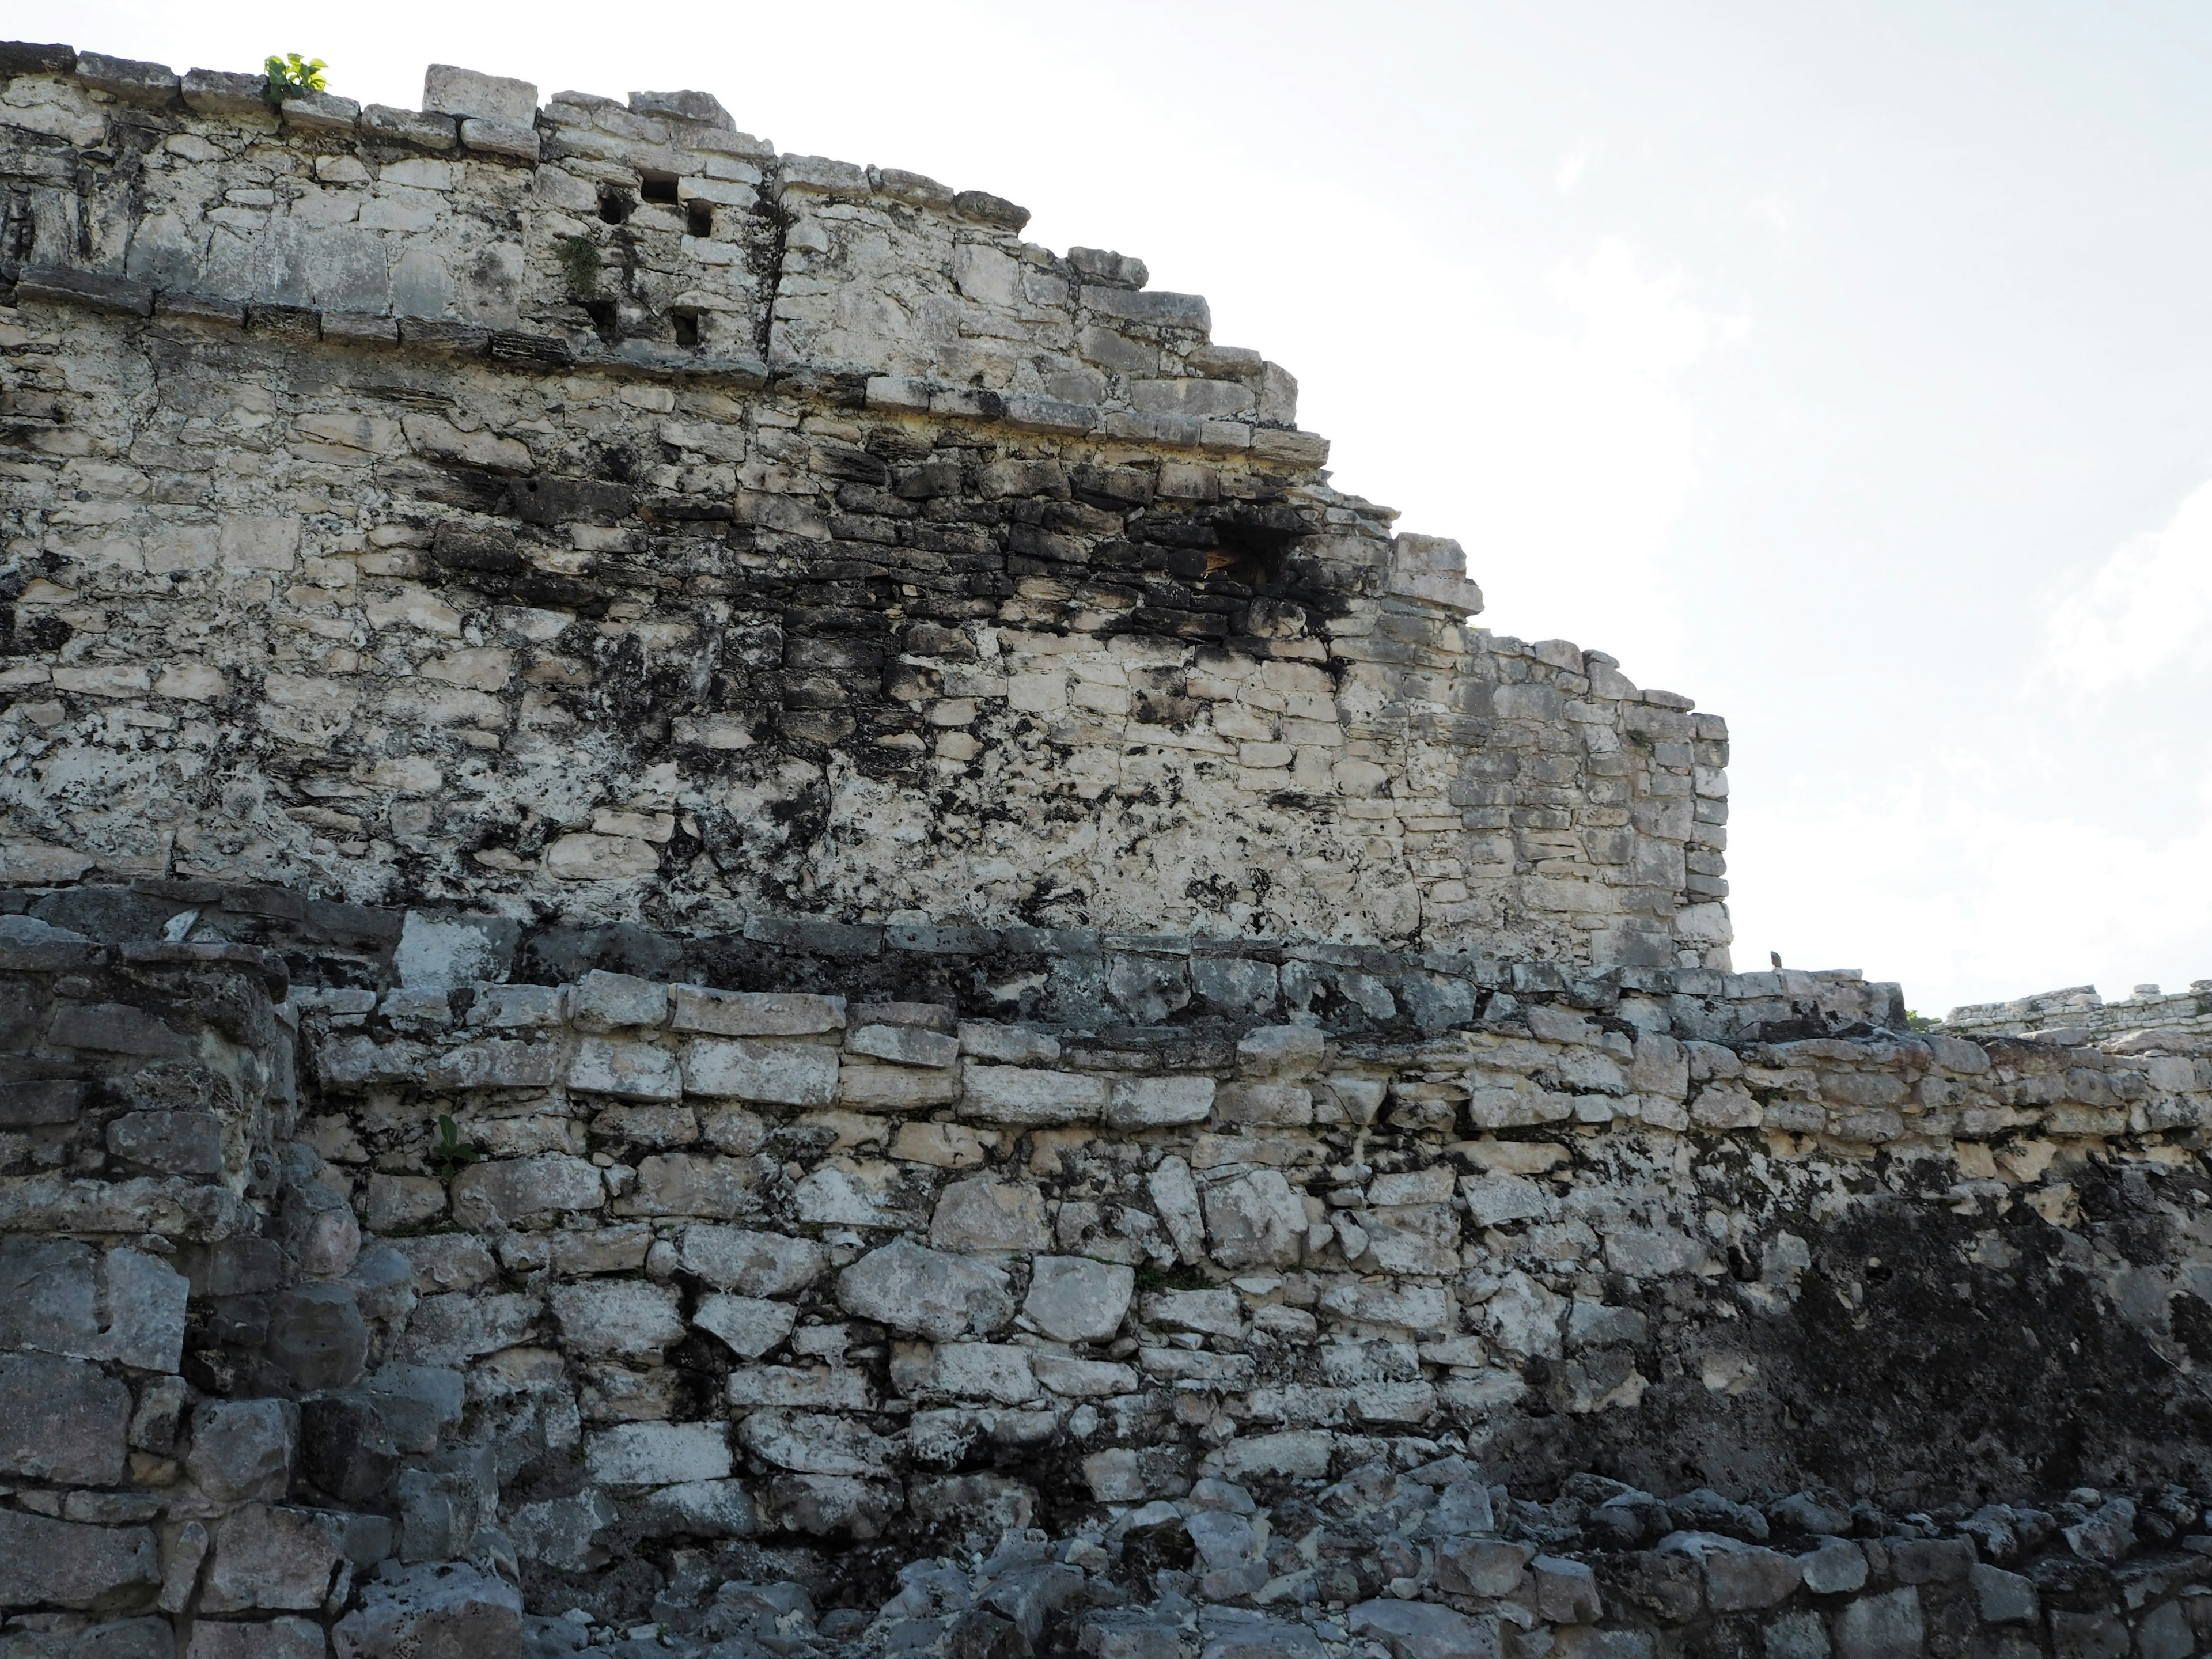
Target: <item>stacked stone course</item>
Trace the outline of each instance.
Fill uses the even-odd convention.
[[[2192,1013],[2130,1029],[1909,1031],[1899,988],[1849,974],[1729,971],[1723,725],[1590,651],[1484,633],[1460,551],[1332,487],[1282,368],[1212,341],[1203,301],[1151,291],[1139,260],[1023,243],[1021,208],[904,173],[776,154],[693,91],[601,99],[434,65],[419,112],[42,46],[0,46],[0,487],[6,490],[0,641],[0,1649],[11,1659],[551,1659],[574,1653],[1158,1659],[2185,1658],[2212,1624],[2203,1379],[2212,1362],[2211,1060]]]

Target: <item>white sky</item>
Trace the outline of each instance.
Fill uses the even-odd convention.
[[[1401,527],[1462,538],[1498,631],[1575,640],[1729,718],[1735,736],[1732,877],[1739,965],[1851,966],[1902,981],[1919,1010],[2093,981],[2109,996],[2212,974],[2212,11],[2162,0],[1857,0],[1856,3],[1161,3],[570,4],[60,3],[21,9],[0,29],[189,68],[248,69],[282,50],[329,59],[332,91],[412,107],[431,58],[591,92],[700,86],[782,149],[906,167],[1028,204],[1036,240],[1117,248],[1148,261],[1155,286],[1206,294],[1221,343],[1257,346],[1301,377],[1303,423],[1333,438],[1337,483],[1404,510]]]

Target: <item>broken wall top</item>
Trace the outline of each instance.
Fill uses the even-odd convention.
[[[700,94],[637,94],[625,105],[434,66],[422,112],[304,94],[272,110],[247,77],[16,46],[0,50],[1,295],[8,738],[12,756],[0,874],[15,885],[179,878],[275,883],[330,896],[730,931],[765,913],[856,924],[1070,927],[1209,939],[1259,937],[1600,965],[1725,968],[1725,726],[1564,641],[1528,645],[1469,628],[1480,599],[1456,543],[1391,532],[1392,513],[1332,489],[1282,369],[1212,341],[1202,300],[1150,291],[1138,260],[1022,242],[1022,209],[899,172],[775,154]]]

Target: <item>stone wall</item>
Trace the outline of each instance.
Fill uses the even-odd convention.
[[[698,92],[591,98],[434,65],[421,112],[264,94],[262,79],[0,45],[0,1659],[2186,1659],[2209,1627],[2205,1372],[2212,1366],[2211,1054],[2190,1020],[2113,1037],[1909,1032],[1899,988],[1853,973],[1729,972],[1723,724],[1589,651],[1483,633],[1461,551],[1333,487],[1283,369],[1212,340],[1203,301],[1152,292],[1136,259],[1023,243],[1019,207],[908,174],[775,153]]]
[[[652,1625],[686,1645],[796,1636],[969,1651],[998,1644],[1433,1656],[1743,1639],[1856,1656],[1984,1650],[2191,1651],[2202,1557],[2160,1553],[2197,1524],[2211,1323],[2201,1141],[2212,1075],[2203,1059],[1893,1035],[1856,1017],[1894,1001],[1843,981],[1724,984],[1701,998],[1635,972],[1480,991],[1480,1007],[1449,1022],[1085,1027],[966,1018],[956,1005],[740,989],[592,969],[573,983],[450,982],[472,948],[454,924],[327,907],[317,944],[298,905],[284,951],[241,943],[103,941],[19,912],[4,923],[9,1030],[0,1223],[15,1300],[8,1449],[23,1641],[167,1653],[171,1620],[195,1651],[404,1652],[445,1630],[558,1652]],[[173,934],[252,906],[74,888],[30,906],[114,931],[169,909]]]
[[[4,364],[9,879],[211,875],[375,902],[425,897],[724,929],[763,908],[858,923],[963,922],[1379,945],[1580,963],[1726,967],[1724,725],[1668,693],[1638,691],[1604,655],[1470,630],[1480,600],[1455,544],[1389,532],[1390,513],[1330,488],[1279,369],[1209,343],[1202,301],[1146,291],[1137,261],[1020,243],[1018,209],[905,176],[772,154],[698,94],[555,98],[532,127],[532,89],[452,73],[429,89],[465,118],[362,112],[325,96],[283,110],[151,67],[16,49],[0,101],[0,172],[12,185]]]

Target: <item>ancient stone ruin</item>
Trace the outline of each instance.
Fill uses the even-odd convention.
[[[0,403],[5,796],[0,843],[0,1654],[9,1659],[2185,1659],[2212,1626],[2212,1225],[2204,1154],[2212,986],[2134,1018],[2060,1000],[1929,1030],[1857,973],[1732,973],[1724,897],[1726,727],[1592,651],[1483,632],[1460,550],[1334,487],[1284,369],[1211,337],[1203,300],[1152,290],[1135,258],[1024,243],[1016,205],[897,171],[775,153],[698,92],[589,97],[434,66],[420,112],[42,46],[0,46]]]

